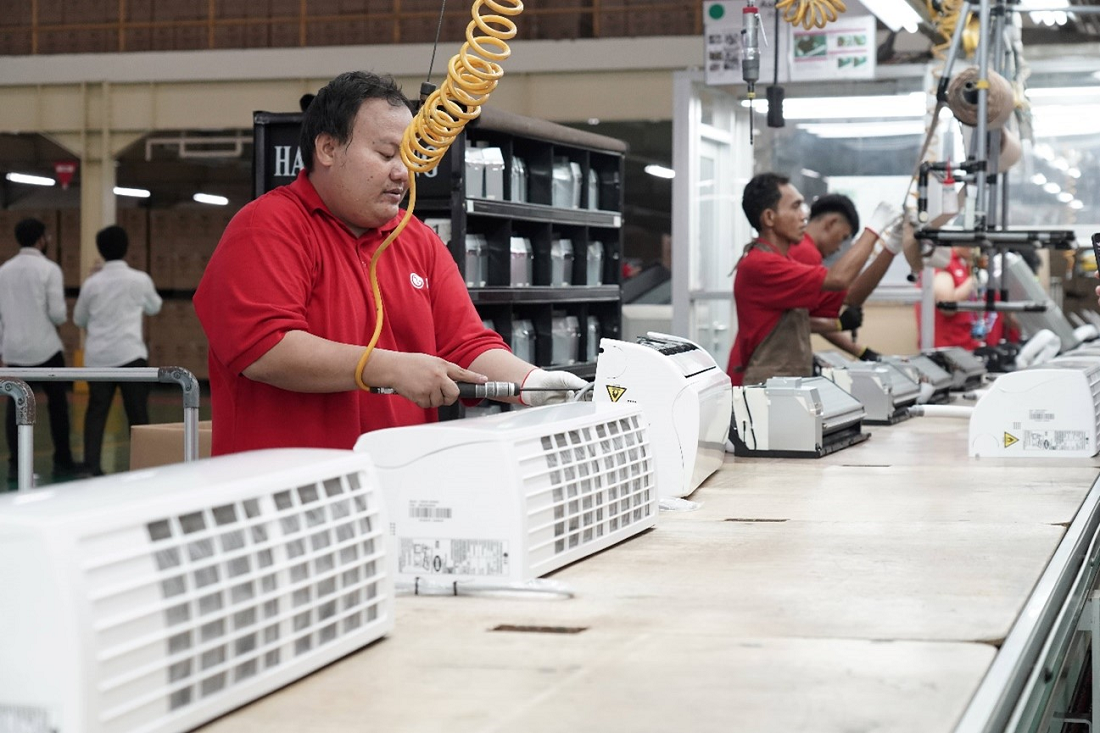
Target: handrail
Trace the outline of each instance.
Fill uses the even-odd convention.
[[[150,382],[178,384],[182,388],[184,413],[184,462],[198,459],[198,412],[201,398],[199,382],[194,374],[180,366],[160,367],[112,368],[0,368],[0,383],[27,382],[59,382],[82,381],[115,382]],[[34,410],[32,393],[29,417],[29,430],[19,434],[19,490],[30,489],[33,484],[33,436]],[[28,479],[24,484],[23,475],[26,469]]]

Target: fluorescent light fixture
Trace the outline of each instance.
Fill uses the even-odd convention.
[[[197,193],[193,195],[193,200],[199,203],[214,205],[224,206],[228,204],[228,197],[202,193]]]
[[[587,119],[587,124],[592,126],[599,125],[600,123],[600,119],[596,117],[591,117]]]
[[[798,128],[823,139],[885,137],[908,136],[920,136],[925,132],[924,123],[918,120],[894,120],[879,122],[860,122],[810,123],[799,124]]]
[[[645,166],[644,171],[648,174],[659,178],[672,179],[675,177],[675,171],[669,168],[655,164],[650,164]]]
[[[920,15],[904,0],[861,0],[862,4],[884,24],[892,31],[896,32],[903,29],[910,33],[916,33],[921,19]]]
[[[1038,138],[1055,138],[1088,135],[1096,135],[1097,127],[1095,120],[1100,119],[1100,103],[1089,103],[1087,104],[1053,104],[1033,105],[1032,110],[1034,135]]]
[[[784,100],[784,117],[788,120],[848,119],[903,118],[923,118],[929,110],[928,98],[924,92],[913,92],[908,94],[894,95],[832,97],[790,97]],[[767,100],[755,100],[752,106],[757,113],[766,114],[768,110]],[[749,100],[741,100],[742,107],[749,107]]]
[[[1082,173],[1080,169],[1076,167],[1071,167],[1065,172],[1071,177],[1077,179],[1081,177]]]
[[[140,198],[150,198],[150,191],[143,189],[122,187],[116,186],[112,189],[116,196],[120,196]]]
[[[1071,209],[1075,210],[1079,210],[1085,207],[1082,201],[1076,199],[1071,201],[1068,205]]]
[[[1068,203],[1074,200],[1074,195],[1068,192],[1064,191],[1057,194],[1057,199],[1061,202]]]
[[[1046,177],[1040,173],[1035,173],[1029,180],[1034,184],[1040,186],[1044,185],[1047,181]]]
[[[1048,99],[1084,100],[1091,98],[1096,98],[1100,93],[1100,86],[1094,85],[1085,85],[1072,87],[1027,87],[1026,96],[1031,100]]]
[[[55,180],[47,177],[27,174],[11,172],[6,174],[5,179],[11,182],[31,185],[46,186],[52,186],[56,184]]]
[[[804,176],[810,178],[818,179],[822,178],[822,174],[818,171],[806,168],[801,168],[800,173]]]
[[[1043,190],[1051,194],[1057,194],[1061,192],[1061,187],[1057,183],[1053,182],[1048,182],[1043,185]]]

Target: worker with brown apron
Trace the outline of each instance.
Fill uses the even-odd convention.
[[[735,269],[734,293],[738,324],[738,331],[731,351],[727,370],[735,386],[760,383],[773,376],[811,376],[813,364],[809,313],[816,308],[826,293],[847,289],[862,269],[872,251],[888,212],[876,210],[872,219],[878,226],[873,237],[861,237],[831,268],[806,264],[788,256],[788,250],[803,239],[807,218],[807,210],[802,196],[786,177],[773,173],[764,173],[753,177],[744,189],[742,207],[750,223],[759,235],[745,250]]]

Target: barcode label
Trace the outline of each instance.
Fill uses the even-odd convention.
[[[452,508],[439,506],[432,504],[428,504],[424,505],[411,503],[409,507],[409,517],[412,519],[434,521],[449,519],[452,517]]]

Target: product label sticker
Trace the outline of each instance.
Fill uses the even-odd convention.
[[[403,573],[420,573],[445,575],[492,576],[509,574],[509,556],[507,542],[487,539],[427,539],[401,538],[397,569]]]
[[[1081,451],[1088,447],[1089,442],[1085,431],[1069,430],[1049,430],[1045,431],[1025,431],[1023,441],[1025,450],[1072,451]]]

